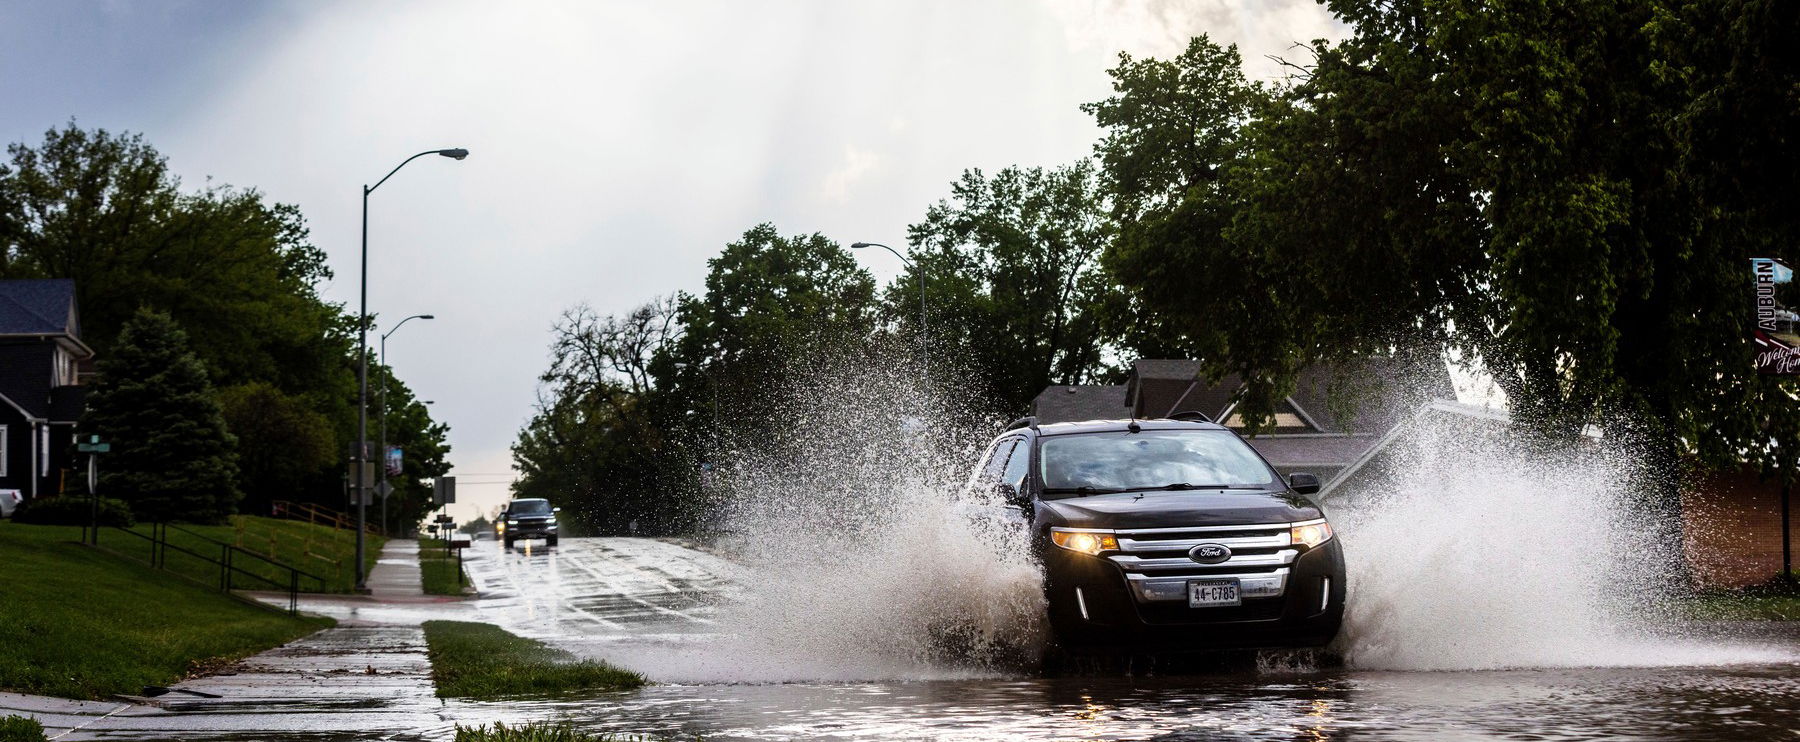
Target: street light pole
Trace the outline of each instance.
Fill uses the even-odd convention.
[[[368,301],[368,196],[407,164],[420,157],[435,154],[461,161],[469,155],[468,150],[459,148],[424,151],[407,158],[372,186],[364,185],[362,192],[361,258],[360,299],[358,321],[359,332],[358,397],[358,442],[352,460],[353,475],[350,479],[356,503],[357,525],[355,556],[355,588],[358,592],[367,590],[365,549],[366,517],[365,485],[362,480],[363,468],[367,461],[367,407],[368,387],[367,383],[368,359],[367,333],[369,328]]]
[[[851,244],[852,249],[860,249],[870,247],[879,247],[887,250],[900,260],[909,268],[914,270],[917,277],[918,289],[920,296],[920,355],[925,374],[929,379],[929,353],[928,349],[929,335],[927,322],[925,284],[924,269],[893,248],[884,244],[861,242]]]
[[[385,342],[388,337],[399,330],[404,324],[412,319],[432,320],[435,316],[428,314],[419,314],[406,317],[380,336],[380,350],[379,361],[385,372],[382,378],[379,407],[380,413],[380,450],[379,484],[377,490],[381,500],[381,521],[383,533],[387,534],[389,529],[386,504],[388,497],[386,462],[387,458],[386,451],[387,447],[386,428],[388,409],[386,405],[389,382],[392,372],[385,360]]]

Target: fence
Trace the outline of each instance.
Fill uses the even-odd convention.
[[[288,613],[297,613],[302,578],[313,580],[318,591],[325,591],[326,582],[324,578],[244,549],[171,524],[151,523],[149,535],[127,528],[108,526],[111,530],[129,535],[147,543],[149,549],[147,563],[154,568],[180,573],[185,571],[168,567],[171,551],[180,558],[188,558],[217,569],[219,590],[228,592],[236,588],[240,579],[245,578],[288,593]],[[171,529],[216,547],[218,552],[216,557],[171,541],[168,536]],[[259,563],[271,567],[277,576],[273,577],[244,567]],[[83,537],[91,537],[89,543],[98,546],[98,529]],[[135,558],[127,549],[117,553]],[[203,567],[203,571],[210,572],[210,568]]]

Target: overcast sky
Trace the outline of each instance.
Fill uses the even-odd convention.
[[[1294,55],[1293,44],[1343,33],[1323,9],[1309,0],[886,2],[815,0],[803,2],[241,2],[237,0],[0,1],[0,136],[37,144],[45,129],[65,123],[144,133],[192,188],[207,180],[259,189],[275,200],[299,205],[337,275],[326,296],[355,305],[360,189],[418,150],[460,146],[473,152],[465,162],[424,157],[387,183],[371,199],[370,309],[386,321],[431,312],[388,340],[391,364],[449,426],[465,517],[503,500],[512,469],[507,447],[532,410],[536,376],[546,364],[547,330],[560,311],[581,301],[617,313],[659,294],[700,288],[707,259],[750,226],[770,220],[784,233],[821,232],[836,240],[904,243],[904,231],[964,168],[1062,164],[1088,154],[1098,132],[1077,105],[1106,97],[1117,52],[1168,57],[1199,32],[1241,46],[1254,76],[1278,74],[1266,55]],[[897,271],[892,255],[858,255],[884,281]]]

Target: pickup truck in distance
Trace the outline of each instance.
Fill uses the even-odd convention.
[[[504,548],[511,549],[517,540],[543,538],[547,547],[556,547],[558,540],[558,529],[556,515],[561,510],[551,506],[549,501],[541,498],[528,498],[509,501],[494,521],[497,535],[503,542]]]
[[[996,438],[976,471],[972,485],[993,492],[1024,515],[1043,571],[1050,623],[1059,646],[1187,650],[1324,646],[1337,635],[1345,605],[1345,568],[1341,549],[1321,508],[1305,496],[1319,491],[1319,478],[1298,472],[1285,480],[1233,430],[1210,422],[1150,419],[1044,424],[1026,417]]]

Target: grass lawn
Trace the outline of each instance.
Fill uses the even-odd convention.
[[[453,552],[446,557],[443,539],[421,538],[419,542],[419,552],[422,589],[426,594],[443,595],[461,595],[466,581],[459,572],[458,561]]]
[[[440,620],[423,623],[438,696],[486,700],[520,696],[539,696],[581,691],[631,689],[645,684],[643,676],[598,662],[580,659],[535,640],[519,637],[490,624]]]
[[[1693,598],[1688,605],[1690,616],[1705,620],[1755,620],[1800,621],[1800,594],[1768,594],[1760,595],[1716,594]]]
[[[282,644],[333,624],[329,619],[296,618],[246,603],[214,590],[131,560],[79,545],[77,527],[19,525],[0,521],[0,629],[0,689],[64,697],[93,699],[120,693],[138,693],[146,685],[168,685],[203,669]],[[130,538],[114,532],[113,539]]]
[[[29,717],[9,715],[0,719],[0,742],[46,742],[47,738],[40,723]]]
[[[221,548],[207,539],[228,543],[324,579],[324,584],[302,575],[299,589],[308,592],[349,593],[354,588],[354,532],[297,521],[243,515],[233,516],[229,525],[208,526],[180,525],[168,529],[168,542],[217,560]],[[277,584],[239,575],[233,579],[235,588],[257,590],[286,589],[289,573],[260,560],[237,555],[232,562],[241,569],[263,576]],[[166,553],[166,569],[212,583],[218,582],[218,566],[171,548]],[[104,529],[99,537],[106,548],[147,559],[151,542]],[[365,539],[365,564],[371,569],[386,539],[369,533]],[[140,524],[131,530],[147,535],[152,531],[149,524]]]
[[[534,723],[509,727],[497,722],[490,727],[464,727],[457,724],[454,742],[626,742],[632,740],[646,740],[650,738],[638,736],[623,737],[607,734],[596,735],[577,731],[571,725],[561,724]]]

